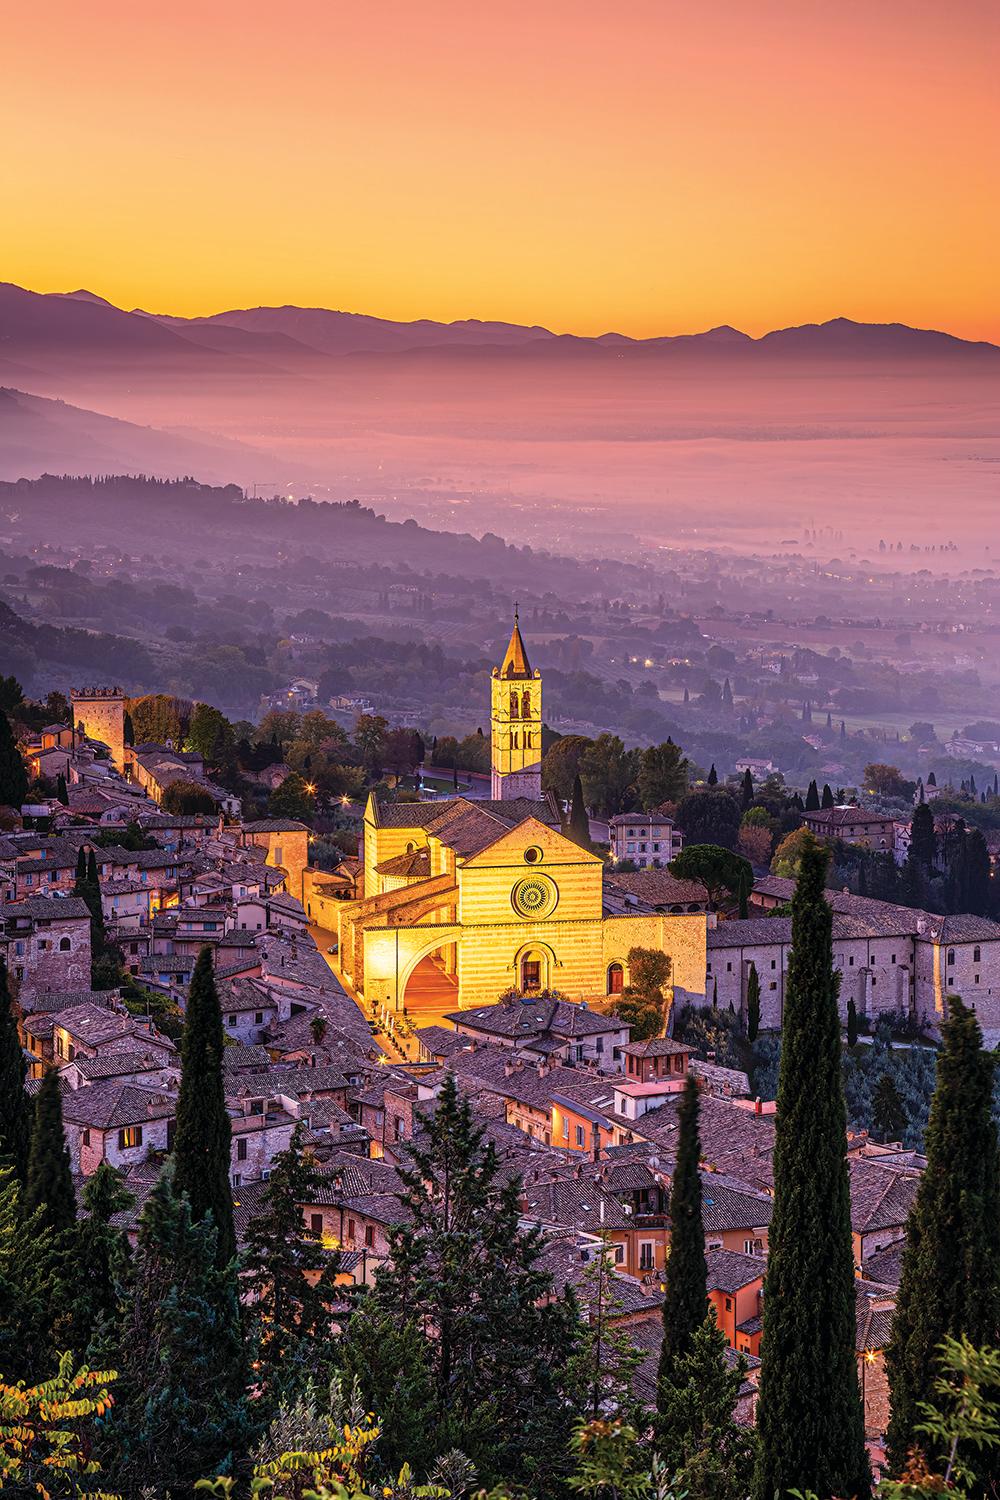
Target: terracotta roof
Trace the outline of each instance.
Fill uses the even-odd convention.
[[[711,1250],[706,1253],[707,1289],[732,1294],[752,1284],[754,1280],[764,1277],[767,1264],[766,1257],[749,1256],[735,1251]]]
[[[865,1279],[887,1286],[898,1287],[900,1282],[903,1253],[905,1249],[905,1238],[901,1238],[866,1258],[863,1264],[863,1274]]]
[[[666,870],[651,869],[628,873],[605,873],[605,883],[608,887],[625,892],[656,908],[674,905],[685,905],[697,903],[706,907],[709,897],[704,887],[696,881],[679,879]]]
[[[106,1130],[147,1121],[172,1117],[176,1110],[176,1098],[125,1082],[93,1084],[65,1094],[63,1111],[65,1120],[80,1126]]]
[[[429,848],[425,847],[417,850],[407,851],[381,862],[375,866],[376,873],[383,875],[410,879],[415,878],[425,878],[431,876]]]
[[[919,1175],[913,1172],[905,1172],[877,1165],[871,1160],[854,1158],[849,1161],[852,1229],[857,1233],[869,1233],[904,1226],[919,1185]]]

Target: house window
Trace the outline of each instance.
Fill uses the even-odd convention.
[[[64,937],[60,939],[59,948],[60,952],[67,952],[71,951],[71,941],[68,937]]]
[[[727,1312],[732,1310],[732,1298],[727,1296],[725,1299],[725,1309]]]
[[[240,1187],[242,1183],[242,1178],[241,1174],[235,1173],[231,1177],[231,1185],[235,1188]]]
[[[850,956],[848,961],[850,966],[854,966],[855,960],[854,955]]]
[[[127,1149],[142,1146],[143,1134],[142,1127],[138,1125],[124,1127],[118,1131],[118,1143],[119,1149]]]
[[[654,1249],[653,1242],[649,1241],[640,1242],[640,1247],[639,1268],[642,1270],[649,1270],[653,1269],[655,1263],[654,1258]]]
[[[976,945],[973,950],[973,960],[975,963],[979,963],[981,959],[981,951],[980,946]]]
[[[771,981],[769,986],[769,990],[773,992],[777,990],[777,981]]]
[[[255,1025],[261,1025],[263,1022],[263,1011],[255,1012],[254,1019]]]
[[[247,1160],[248,1150],[248,1144],[246,1138],[239,1138],[236,1143],[237,1149],[236,1153],[238,1161],[243,1161]]]
[[[375,1231],[373,1226],[370,1225],[365,1227],[365,1233],[364,1240],[366,1248],[373,1248],[375,1243]]]
[[[234,1014],[229,1014],[227,1018],[227,1023],[231,1026],[235,1026],[237,1022],[237,1016]]]
[[[83,1129],[81,1138],[83,1146],[88,1147],[90,1146],[90,1129]]]
[[[619,1244],[614,1245],[614,1260],[615,1264],[622,1264],[624,1260],[624,1247]]]
[[[947,964],[950,966],[954,965],[955,961],[955,949],[949,949],[947,953]]]
[[[348,1217],[348,1242],[352,1245],[356,1237],[356,1223],[353,1217]]]
[[[313,1233],[317,1235],[322,1235],[324,1226],[323,1216],[322,1213],[312,1213],[310,1216],[310,1228]]]
[[[776,960],[772,959],[770,965],[772,970],[776,969],[777,965]]]
[[[732,964],[731,962],[727,962],[727,972],[732,972]]]
[[[585,1134],[584,1127],[579,1124],[575,1126],[575,1138],[577,1148],[582,1149],[585,1144]]]

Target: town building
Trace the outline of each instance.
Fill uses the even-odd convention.
[[[669,863],[683,848],[684,835],[665,814],[636,812],[613,815],[608,822],[611,857],[616,861],[632,860],[641,865],[660,865]]]
[[[895,822],[893,817],[853,805],[845,805],[808,811],[803,814],[803,825],[818,837],[833,839],[883,852],[892,852],[895,846]]]

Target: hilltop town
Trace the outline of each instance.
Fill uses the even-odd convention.
[[[118,1223],[134,1242],[144,1207],[175,1147],[187,1010],[199,967],[209,975],[226,1039],[221,1062],[229,1140],[227,1174],[238,1245],[251,1244],[272,1173],[298,1151],[313,1163],[294,1201],[304,1229],[334,1262],[341,1289],[376,1287],[407,1219],[407,1174],[452,1083],[516,1191],[518,1223],[539,1233],[542,1263],[577,1292],[586,1322],[595,1266],[606,1266],[614,1329],[634,1355],[632,1398],[654,1411],[682,1108],[689,1080],[700,1095],[700,1170],[707,1297],[739,1381],[734,1420],[753,1426],[760,1363],[764,1288],[774,1196],[777,1063],[789,989],[796,863],[817,840],[834,851],[833,883],[845,867],[893,898],[828,886],[839,1013],[850,1063],[846,1152],[865,1442],[879,1460],[890,1414],[885,1360],[908,1218],[919,1187],[935,1054],[952,995],[972,1006],[990,1045],[1000,1034],[1000,925],[993,919],[991,847],[949,815],[934,822],[935,784],[905,789],[910,815],[871,798],[838,804],[813,783],[801,794],[772,776],[700,781],[673,742],[649,748],[637,765],[640,807],[608,817],[584,802],[586,746],[548,734],[542,688],[516,616],[506,651],[482,687],[490,694],[489,778],[439,767],[419,735],[360,712],[353,741],[322,710],[269,710],[254,750],[211,705],[129,696],[113,685],[84,685],[36,705],[5,679],[3,831],[0,835],[0,944],[30,1096],[56,1077],[69,1167],[79,1201],[97,1174],[113,1167],[126,1197]]]

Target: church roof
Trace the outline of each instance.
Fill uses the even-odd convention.
[[[510,641],[500,671],[500,676],[505,679],[516,678],[530,678],[532,674],[522,636],[520,632],[516,610]]]

